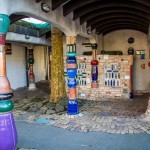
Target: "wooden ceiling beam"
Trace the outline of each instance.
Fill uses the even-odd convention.
[[[121,7],[112,7],[114,8],[105,9],[107,8],[101,9],[99,9],[95,11],[93,11],[87,14],[82,16],[80,19],[80,24],[84,24],[83,23],[88,21],[92,19],[93,18],[103,15],[111,13],[119,13],[117,12],[122,13],[128,13],[137,15],[137,13],[139,17],[144,17],[150,19],[150,14],[148,14],[145,12],[137,10],[137,9]]]
[[[124,13],[126,14],[120,13],[109,13],[111,14],[102,15],[98,17],[96,17],[92,19],[87,22],[87,27],[91,26],[97,23],[98,22],[104,22],[102,21],[106,19],[117,18],[127,18],[140,20],[140,18],[142,22],[149,23],[150,21],[148,19],[143,17],[144,18],[137,16],[139,15],[129,14]]]
[[[37,3],[38,3],[42,0],[35,0],[36,2]]]
[[[124,27],[121,26],[117,27],[113,27],[106,30],[102,32],[99,32],[99,34],[102,34],[103,32],[103,35],[109,34],[111,32],[118,30],[130,30],[128,29],[132,30],[136,30],[142,32],[146,34],[148,33],[147,30],[147,29],[140,28],[136,27],[131,27],[133,26],[127,27],[128,26]]]
[[[74,0],[76,1],[73,0],[64,5],[64,16],[65,16],[70,13],[76,9],[78,9],[78,8],[83,6],[83,7],[88,4],[92,4],[91,3],[99,1],[100,2],[106,1],[107,0]],[[148,5],[150,7],[149,1],[147,0],[127,0],[129,1],[138,2],[139,3],[147,6]],[[106,2],[110,3],[109,2],[109,1]]]
[[[24,18],[28,18],[28,16],[23,15],[19,15],[13,14],[9,16],[10,20],[11,20],[11,24],[15,22]]]
[[[64,5],[63,8],[64,16],[68,15],[70,13],[76,9],[78,9],[78,8],[91,3],[95,1],[98,1],[96,0],[77,0],[73,1],[73,0],[69,2]]]
[[[144,27],[144,26],[148,28],[146,29],[148,29],[149,24],[146,24],[142,22],[134,20],[126,20],[120,21],[122,20],[114,21],[113,20],[110,22],[105,23],[105,22],[102,24],[99,23],[98,25],[91,28],[91,30],[97,29],[109,26],[110,25],[117,24],[121,23],[119,24],[127,24],[128,23],[140,25]]]
[[[139,29],[144,30],[148,32],[148,28],[147,27],[135,24],[129,24],[131,23],[127,24],[118,24],[120,23],[113,25],[106,26],[108,27],[98,28],[96,29],[96,33],[100,33],[99,34],[106,32],[108,30],[113,29],[111,28],[116,28],[117,29],[118,28],[119,30],[120,27],[124,29],[127,28],[125,29],[132,27],[132,29]]]
[[[121,18],[113,18],[111,19],[106,19],[106,20],[102,22],[98,22],[95,24],[91,26],[91,30],[95,30],[94,29],[103,27],[108,25],[109,24],[113,25],[117,23],[126,23],[124,24],[129,23],[134,23],[139,24],[145,26],[149,27],[147,26],[150,24],[142,22],[141,19],[137,20],[136,19],[126,18],[127,19],[123,18],[125,19]]]
[[[123,7],[136,9],[140,11],[142,11],[150,15],[150,7],[147,5],[142,5],[142,4],[127,0],[123,3],[122,3],[119,1],[113,1],[109,2],[109,3],[105,1],[106,2],[97,2],[87,5],[86,5],[83,7],[81,7],[77,9],[74,11],[74,15],[73,20],[75,20],[80,17],[86,14],[99,9],[103,9],[105,8],[107,9],[115,7]]]
[[[63,4],[70,1],[71,0],[52,0],[52,10],[54,10]]]

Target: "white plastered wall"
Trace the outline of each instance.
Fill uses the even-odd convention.
[[[12,54],[10,55],[6,55],[7,63],[7,75],[11,84],[11,88],[13,89],[17,89],[15,88],[26,86],[26,75],[25,58],[25,47],[17,45],[18,44],[12,44]]]
[[[14,89],[21,87],[23,87],[27,85],[26,78],[26,68],[25,51],[25,47],[17,44],[12,43],[12,55],[6,55],[7,63],[7,75],[11,84],[11,88]],[[44,46],[35,46],[34,49],[34,60],[35,58],[34,68],[35,80],[36,82],[41,80],[45,80],[45,74],[46,76],[45,68],[44,51]]]
[[[44,46],[35,46],[34,49],[34,70],[35,78],[35,82],[42,80],[45,80],[46,70],[45,65],[44,50]]]
[[[129,47],[133,47],[135,51],[138,50],[145,50],[146,55],[144,60],[141,60],[139,55],[134,55],[134,59],[133,74],[133,89],[134,91],[139,90],[147,91],[149,89],[150,77],[150,69],[148,66],[148,62],[150,62],[149,55],[149,51],[147,43],[147,35],[141,32],[132,30],[118,30],[120,31],[115,31],[108,34],[104,36],[104,41],[103,46],[104,50],[121,50],[125,56],[126,55],[128,54],[128,49]],[[132,37],[136,40],[135,41],[133,44],[129,44],[128,42],[128,38],[130,37]],[[145,64],[145,69],[142,69],[140,65]]]

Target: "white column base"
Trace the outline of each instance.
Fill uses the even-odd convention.
[[[31,83],[30,85],[29,83],[29,90],[35,90],[36,88],[36,87],[35,83]]]

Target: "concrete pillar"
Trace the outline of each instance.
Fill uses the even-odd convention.
[[[28,60],[29,66],[29,90],[33,90],[36,89],[35,82],[35,78],[33,69],[34,61],[33,48],[28,48],[29,56]]]
[[[92,80],[91,87],[94,88],[98,88],[98,68],[97,53],[97,49],[98,45],[96,44],[92,44],[93,56],[93,60],[91,62],[92,68],[91,72],[92,76]]]
[[[71,115],[75,115],[79,113],[78,106],[78,102],[76,98],[76,77],[77,71],[76,56],[75,58],[76,54],[76,36],[68,36],[66,37],[67,51],[67,61],[66,59],[67,65],[68,81],[69,93],[68,110],[68,114]]]
[[[6,34],[8,30],[10,23],[10,21],[9,16],[2,14],[0,14],[0,150],[14,150],[16,149],[17,139],[17,133],[14,120],[13,117],[12,111],[14,107],[14,102],[10,99],[13,97],[13,93],[10,86],[10,83],[7,77],[6,68],[6,54],[5,49],[6,51],[5,44],[5,40]],[[17,79],[17,76],[16,77]]]

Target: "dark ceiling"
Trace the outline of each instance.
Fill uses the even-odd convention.
[[[148,28],[150,20],[150,0],[52,0],[52,10],[54,10],[58,8],[58,7],[62,5],[63,7],[63,12],[64,16],[68,15],[69,13],[73,12],[73,20],[80,19],[80,24],[87,22],[87,28],[91,27],[92,30],[96,29],[96,33],[101,34],[101,33],[106,34],[113,31],[120,29],[132,29],[137,30],[143,32],[147,34],[148,32]],[[20,19],[27,17],[28,16],[18,15],[11,15],[10,18],[12,23]],[[36,3],[42,3],[42,0],[35,0]]]
[[[80,19],[80,24],[82,24],[87,21],[87,27],[91,27],[92,30],[96,29],[96,32],[100,34],[102,33],[105,34],[120,29],[132,29],[137,30],[143,32],[147,34],[148,32],[148,28],[150,20],[150,0],[52,0],[52,10],[54,10],[58,7],[62,5],[63,5],[63,12],[64,16],[68,15],[69,13],[73,12],[73,20]]]

